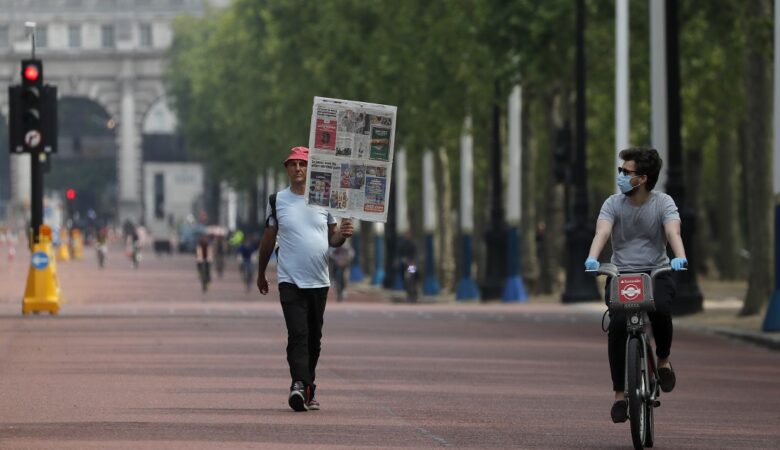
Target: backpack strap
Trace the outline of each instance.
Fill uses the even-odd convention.
[[[276,205],[276,201],[277,193],[274,193],[269,196],[269,203],[271,207],[271,214],[266,221],[266,226],[269,226],[269,221],[271,217],[275,220],[277,228],[279,227],[279,224],[277,216]],[[279,252],[279,245],[277,240],[275,246],[274,252],[278,260]]]
[[[279,225],[278,220],[276,212],[276,201],[277,193],[274,193],[269,196],[269,203],[271,207],[271,214],[267,220],[266,221],[266,226],[269,226],[269,218],[273,218],[276,223],[277,228]]]

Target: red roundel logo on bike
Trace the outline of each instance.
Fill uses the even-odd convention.
[[[618,289],[620,303],[633,302],[640,302],[644,300],[643,285],[643,281],[641,275],[636,276],[624,276],[619,278]]]

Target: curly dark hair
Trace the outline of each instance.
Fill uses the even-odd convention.
[[[663,162],[658,153],[654,148],[648,147],[633,147],[620,151],[619,158],[625,161],[634,161],[636,166],[636,171],[639,175],[643,175],[647,176],[647,181],[646,186],[648,191],[652,190],[656,184],[663,165]]]

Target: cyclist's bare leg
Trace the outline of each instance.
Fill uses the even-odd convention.
[[[659,358],[658,361],[658,368],[671,368],[671,364],[669,360],[669,358],[662,358],[664,359]]]
[[[625,400],[625,393],[622,391],[615,391],[615,401],[620,401]]]

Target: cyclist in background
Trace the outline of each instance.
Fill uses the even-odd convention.
[[[610,237],[613,251],[611,262],[617,266],[621,273],[649,273],[654,268],[671,264],[666,250],[667,242],[675,256],[671,261],[672,270],[680,270],[688,263],[680,233],[681,223],[676,203],[669,195],[653,190],[662,167],[662,160],[655,149],[644,147],[622,150],[619,155],[623,163],[618,169],[617,183],[621,193],[610,196],[603,204],[597,221],[595,234],[585,264],[586,270],[596,270],[599,266],[598,257]],[[664,393],[672,391],[677,380],[669,359],[673,333],[671,313],[671,304],[677,291],[671,276],[667,273],[656,278],[653,290],[656,310],[648,313],[652,326],[658,360],[659,384]],[[611,410],[611,417],[614,423],[626,422],[627,418],[627,404],[624,394],[624,373],[627,330],[625,312],[610,312],[610,321],[608,333],[608,351],[615,401]],[[606,301],[610,296],[610,279],[606,283]]]
[[[135,225],[131,225],[132,228],[129,229],[129,236],[127,237],[128,243],[128,253],[131,260],[132,266],[135,270],[139,267],[140,259],[140,238],[138,230]]]

